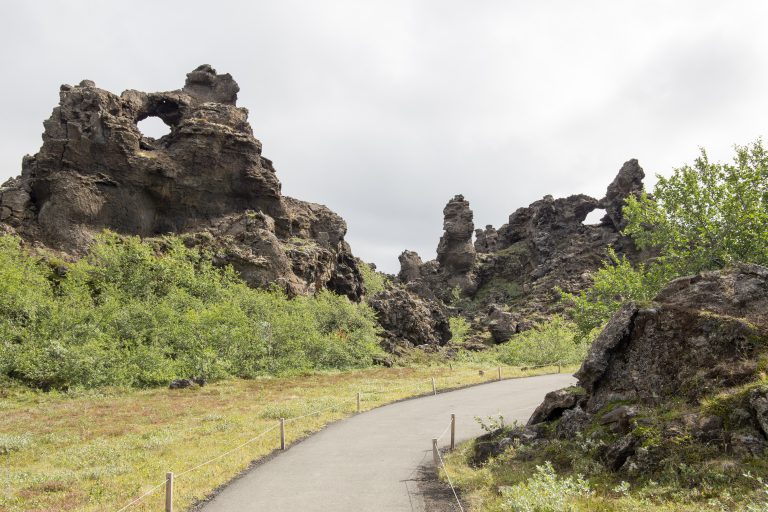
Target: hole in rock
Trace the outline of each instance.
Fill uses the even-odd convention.
[[[589,213],[583,222],[583,224],[588,225],[596,225],[600,224],[601,220],[606,214],[606,210],[602,209],[596,209]]]
[[[138,122],[137,125],[143,136],[158,139],[170,133],[170,127],[163,122],[159,117],[148,117]]]

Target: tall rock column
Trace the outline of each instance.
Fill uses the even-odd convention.
[[[463,195],[457,195],[448,202],[443,211],[444,215],[444,221],[443,225],[444,233],[439,242],[437,250],[437,260],[447,283],[451,286],[458,286],[466,293],[473,285],[473,280],[470,275],[476,259],[476,251],[472,241],[472,236],[474,231],[473,214],[468,201],[464,199]]]
[[[605,197],[599,201],[599,207],[606,209],[606,216],[601,220],[605,224],[612,224],[619,233],[626,227],[627,223],[623,216],[622,210],[626,199],[630,196],[639,197],[643,190],[643,179],[645,176],[644,172],[637,159],[631,159],[623,164],[618,174],[610,185],[608,186]]]

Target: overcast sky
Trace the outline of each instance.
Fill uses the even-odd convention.
[[[731,159],[733,143],[745,144],[767,133],[768,115],[768,1],[469,1],[438,0],[260,1],[17,1],[0,4],[0,48],[4,76],[0,98],[0,181],[19,173],[22,155],[38,151],[42,124],[58,101],[58,85],[88,79],[115,93],[131,88],[152,92],[182,87],[186,73],[204,62],[232,75],[240,85],[239,105],[248,108],[255,135],[263,142],[264,155],[274,161],[285,194],[327,205],[347,219],[349,240],[355,254],[389,272],[398,270],[397,255],[406,248],[418,251],[425,260],[434,258],[445,202],[459,192],[471,202],[477,226],[503,224],[511,212],[549,193],[558,197],[582,192],[600,198],[624,160],[637,157],[649,177],[693,160],[702,145],[717,159]]]

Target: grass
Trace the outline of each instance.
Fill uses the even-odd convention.
[[[756,495],[754,490],[734,489],[724,485],[721,496],[705,500],[694,490],[678,484],[652,482],[639,488],[633,483],[629,484],[616,475],[600,473],[596,466],[585,471],[555,471],[549,479],[540,479],[540,469],[549,465],[547,460],[527,454],[521,454],[526,461],[510,453],[505,453],[481,467],[474,467],[471,462],[474,440],[458,445],[456,451],[444,457],[452,481],[460,493],[466,512],[556,511],[593,512],[598,511],[627,512],[640,510],[658,512],[685,512],[739,510],[764,510],[747,508],[748,504],[738,499]],[[583,481],[590,491],[581,495],[563,496],[564,483],[574,480]],[[513,495],[517,498],[513,505],[508,499]],[[591,471],[590,478],[580,476]],[[445,473],[441,471],[441,477],[445,481]],[[730,496],[728,491],[734,491],[735,496]],[[557,455],[550,452],[550,459]],[[585,458],[584,463],[588,464],[589,460]]]
[[[479,366],[466,364],[452,367],[380,368],[350,372],[324,373],[294,377],[223,381],[200,388],[178,390],[160,389],[143,390],[111,389],[46,393],[5,385],[0,390],[0,512],[34,512],[67,510],[90,511],[115,511],[164,481],[167,470],[178,474],[236,447],[276,424],[279,417],[298,417],[323,409],[322,413],[286,423],[287,442],[292,443],[355,411],[356,392],[361,392],[363,411],[412,396],[431,393],[431,377],[435,377],[439,390],[487,382],[496,378],[495,367],[479,376]],[[279,432],[276,428],[263,437],[207,465],[175,479],[175,508],[184,511],[258,460],[272,453],[279,444]],[[135,511],[163,510],[162,488],[128,510]],[[547,373],[551,368],[522,371],[518,368],[502,367],[504,378]]]

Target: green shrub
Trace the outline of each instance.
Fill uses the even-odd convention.
[[[504,487],[500,489],[502,497],[502,510],[514,512],[566,512],[578,510],[573,503],[574,498],[591,495],[590,483],[581,476],[561,478],[557,476],[550,462],[547,462],[543,465],[536,466],[536,474],[524,482],[511,486]]]
[[[631,235],[640,248],[654,248],[660,250],[663,264],[669,266],[675,274],[682,275],[720,268],[739,261],[768,264],[768,155],[760,139],[748,146],[736,146],[734,164],[710,162],[704,149],[692,166],[686,165],[675,170],[669,178],[659,176],[652,197],[644,195],[638,199],[630,196],[623,211],[628,223],[625,233]]]
[[[451,342],[459,344],[467,340],[467,336],[471,328],[470,324],[464,317],[458,316],[449,317],[449,326],[451,334]]]
[[[659,176],[652,196],[644,193],[638,198],[629,196],[623,211],[628,224],[624,233],[631,236],[638,247],[659,254],[647,265],[633,266],[625,257],[619,258],[612,252],[602,268],[595,273],[592,287],[578,294],[563,294],[563,298],[572,308],[572,315],[582,336],[603,325],[625,301],[649,302],[670,278],[720,268],[737,262],[768,263],[768,155],[759,139],[750,146],[737,146],[734,164],[710,163],[704,149],[694,163],[674,170],[670,177]]]
[[[367,263],[360,261],[358,264],[358,268],[363,278],[363,282],[365,290],[365,294],[368,298],[380,292],[385,290],[388,285],[388,279],[385,274],[379,272],[374,269]]]
[[[634,301],[638,303],[650,302],[668,280],[671,274],[667,267],[659,265],[646,266],[641,263],[635,267],[623,256],[619,257],[609,248],[609,260],[604,262],[602,267],[593,274],[593,285],[577,294],[561,293],[562,298],[570,307],[570,313],[577,327],[577,337],[586,338],[593,330],[602,327],[618,308],[627,301]]]
[[[581,362],[584,358],[591,340],[586,338],[576,336],[577,332],[575,325],[560,316],[554,316],[551,320],[532,329],[513,335],[510,340],[497,346],[498,359],[505,364],[514,366],[524,365],[570,364]]]
[[[250,289],[231,268],[217,269],[206,254],[186,247],[178,238],[170,237],[152,243],[107,232],[98,238],[86,257],[68,267],[64,277],[53,274],[45,262],[26,253],[14,236],[0,236],[0,373],[34,386],[45,388],[92,387],[108,385],[139,386],[162,385],[175,378],[197,376],[212,380],[231,376],[244,377],[369,366],[380,352],[377,325],[369,305],[351,303],[347,298],[324,291],[313,297],[300,297],[290,300],[282,291]]]

